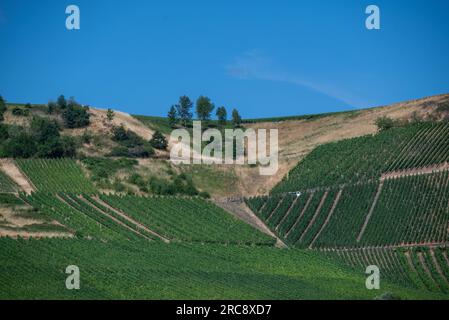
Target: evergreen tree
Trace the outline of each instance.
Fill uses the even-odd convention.
[[[224,126],[225,124],[226,126],[227,118],[227,112],[225,107],[223,106],[218,108],[217,107],[216,115],[218,119],[219,124]]]
[[[170,126],[173,127],[175,126],[178,121],[177,105],[172,105],[169,111],[167,116],[169,121]]]
[[[232,114],[232,123],[234,127],[236,127],[240,126],[240,125],[242,121],[241,117],[239,113],[236,109],[233,109]]]
[[[187,126],[188,122],[192,119],[192,115],[191,111],[193,104],[190,99],[190,98],[184,95],[179,98],[179,103],[177,106],[178,110],[177,111],[179,117],[183,125],[183,126]]]
[[[153,136],[150,141],[151,146],[157,149],[164,150],[167,148],[168,143],[164,135],[159,131],[155,131],[155,132],[153,135]]]

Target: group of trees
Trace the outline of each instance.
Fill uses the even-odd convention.
[[[60,127],[56,121],[41,117],[34,116],[31,121],[29,127],[25,127],[14,125],[10,125],[0,124],[0,157],[11,157],[20,158],[41,157],[49,158],[70,157],[75,156],[76,150],[76,142],[74,138],[60,135]]]
[[[178,104],[171,106],[167,115],[170,124],[173,128],[178,123],[185,127],[191,122],[193,115],[192,111],[193,103],[188,96],[183,95],[179,99]],[[207,121],[211,120],[211,116],[216,106],[212,103],[211,99],[205,96],[200,96],[197,100],[195,106],[197,119],[203,121]],[[227,119],[228,115],[225,106],[217,107],[215,114],[217,118],[219,125],[223,126],[227,125],[228,120]],[[231,122],[233,126],[237,127],[240,126],[242,120],[239,112],[235,109],[233,109]]]
[[[57,102],[48,102],[48,114],[60,113],[63,121],[66,128],[80,128],[88,126],[90,122],[90,116],[88,112],[89,107],[85,106],[82,106],[72,97],[67,100],[64,95],[60,95],[57,99]]]

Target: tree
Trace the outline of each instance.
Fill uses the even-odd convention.
[[[114,118],[115,114],[113,110],[109,108],[108,107],[106,116],[108,121],[111,122],[112,122],[112,121]]]
[[[218,119],[219,124],[224,126],[225,124],[226,126],[227,118],[227,112],[225,107],[223,106],[218,108],[217,107],[216,115]]]
[[[196,112],[199,120],[206,121],[210,119],[210,117],[211,113],[215,107],[214,105],[209,98],[204,96],[201,96],[197,99],[196,104]]]
[[[80,128],[89,125],[90,121],[90,116],[88,112],[88,108],[81,106],[72,98],[71,98],[64,111],[62,115],[63,121],[64,119],[64,124],[66,128]]]
[[[169,111],[167,116],[168,118],[169,123],[171,127],[174,127],[178,121],[177,105],[172,105]]]
[[[241,117],[239,113],[236,109],[233,109],[232,114],[232,123],[234,127],[236,127],[240,126],[240,125],[242,121]]]
[[[168,143],[164,135],[159,131],[155,131],[155,132],[153,135],[153,136],[150,141],[151,146],[157,149],[164,150],[167,148]]]
[[[190,98],[184,95],[179,98],[179,103],[177,106],[177,111],[178,115],[181,120],[184,127],[188,125],[187,124],[192,118],[191,107],[192,109],[193,104],[190,99]]]
[[[57,100],[57,104],[61,109],[65,109],[67,106],[67,102],[64,96],[65,95],[60,95]]]

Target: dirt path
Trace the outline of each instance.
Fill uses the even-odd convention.
[[[96,196],[92,198],[99,203],[101,205],[105,207],[119,215],[123,218],[135,225],[141,229],[144,230],[149,233],[162,240],[164,242],[169,244],[170,240],[164,237],[140,223],[131,218],[124,213],[114,208],[99,198],[99,197]],[[81,199],[88,204],[95,207],[98,211],[105,212],[92,204],[81,196],[80,195],[80,199]]]
[[[237,218],[241,220],[262,232],[272,237],[276,238],[276,247],[287,247],[283,241],[279,238],[265,225],[263,221],[256,216],[246,205],[243,201],[234,202],[232,201],[221,201],[217,200],[213,202]]]
[[[406,248],[423,247],[434,248],[442,246],[449,246],[449,242],[425,242],[421,243],[414,243],[404,244],[390,245],[376,246],[354,247],[335,247],[317,248],[318,250],[323,251],[350,251],[365,250],[370,249],[368,250],[379,249],[391,249]],[[447,260],[448,264],[449,267],[449,260]],[[445,254],[443,251],[443,255]]]
[[[379,185],[379,186],[372,204],[363,224],[360,232],[357,238],[357,242],[361,242],[360,241],[365,231],[371,217],[374,211],[376,205],[381,193],[383,186],[383,180]]]
[[[302,242],[303,239],[309,230],[313,225],[316,219],[320,213],[322,207],[329,193],[327,190],[323,195],[319,204],[312,218],[306,228],[301,235],[299,242]]]
[[[413,168],[395,171],[389,172],[382,174],[381,179],[381,181],[388,179],[392,179],[397,178],[417,175],[430,174],[439,172],[447,170],[449,170],[449,163],[445,161],[445,163],[433,165],[431,166],[419,168]]]
[[[25,176],[12,159],[0,159],[0,166],[3,171],[4,172],[22,189],[25,193],[30,194],[36,190],[36,189],[29,179]]]
[[[313,245],[327,225],[330,220],[337,205],[338,204],[343,191],[343,189],[340,189],[334,201],[330,211],[326,219],[318,232],[312,241],[309,246],[309,249],[312,249]]]
[[[18,238],[18,237],[27,239],[32,238],[38,238],[36,239],[45,238],[73,238],[73,235],[69,233],[57,232],[37,232],[18,230],[13,230],[5,229],[0,227],[0,237],[6,236],[4,237]]]

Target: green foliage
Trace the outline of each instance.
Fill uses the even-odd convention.
[[[126,170],[130,171],[133,170],[134,166],[138,164],[137,160],[133,159],[128,159],[124,158],[118,159],[103,158],[93,157],[82,158],[81,161],[86,167],[90,172],[93,181],[99,181],[103,179],[108,179],[115,174],[120,170]]]
[[[272,191],[274,193],[303,190],[319,187],[328,187],[346,183],[354,183],[379,178],[395,161],[399,154],[398,151],[406,147],[409,141],[419,134],[423,127],[419,125],[411,125],[406,127],[396,128],[381,132],[375,135],[369,135],[325,144],[321,145],[316,148],[294,168],[290,172]]]
[[[242,121],[242,119],[237,109],[233,109],[232,112],[232,123],[234,127],[239,127],[241,125]]]
[[[60,136],[58,124],[53,120],[40,117],[33,117],[28,128],[17,126],[10,126],[6,134],[6,127],[2,127],[0,131],[0,151],[2,156],[18,158],[24,158],[37,157],[48,158],[71,157],[75,156],[77,146],[74,138],[66,136]]]
[[[64,95],[60,95],[57,99],[57,104],[61,109],[65,109],[67,106],[67,100],[66,100]]]
[[[15,195],[7,193],[0,193],[0,204],[3,205],[22,205],[24,204],[22,200],[15,196]],[[6,190],[4,190],[2,189],[3,185],[2,184],[2,173],[0,170],[0,191],[3,192]],[[8,191],[6,191],[6,192],[10,192]]]
[[[191,121],[192,117],[192,113],[191,111],[193,104],[190,99],[190,98],[184,95],[179,98],[179,102],[176,106],[178,116],[183,126],[186,127],[189,122]]]
[[[383,116],[376,119],[375,123],[378,128],[379,131],[384,131],[395,127],[398,126],[398,122],[395,120],[386,116]]]
[[[207,201],[197,198],[165,197],[151,197],[100,195],[101,200],[107,203],[111,206],[124,212],[132,218],[150,229],[167,238],[180,241],[199,242],[209,242],[247,244],[274,244],[274,239],[253,229],[243,222],[238,219],[233,217],[222,209]]]
[[[90,122],[90,116],[88,112],[88,108],[79,105],[75,102],[70,102],[65,109],[62,114],[63,121],[66,128],[80,128],[88,126]]]
[[[153,135],[153,136],[150,141],[151,146],[157,149],[164,150],[166,150],[168,144],[167,140],[163,134],[159,131],[155,131],[155,132]]]
[[[7,109],[6,102],[2,96],[0,94],[0,122],[4,120],[4,113],[5,113]]]
[[[22,108],[16,107],[11,110],[12,114],[16,116],[21,116],[26,117],[30,115],[30,111],[31,110]]]
[[[355,272],[325,257],[323,253],[303,250],[281,250],[269,247],[228,246],[210,244],[177,244],[121,242],[114,241],[104,242],[97,240],[67,239],[17,240],[2,237],[0,241],[0,281],[2,285],[0,292],[0,299],[182,299],[240,299],[244,300],[305,299],[371,299],[380,294],[377,290],[366,290],[364,283],[364,270]],[[382,280],[382,290],[391,292],[405,299],[437,299],[445,296],[395,285]],[[67,266],[67,256],[82,270],[87,270],[86,277],[81,276],[81,290],[67,290],[63,282],[66,276],[62,266]]]
[[[203,96],[201,96],[197,99],[196,104],[196,113],[199,120],[205,121],[210,120],[210,117],[212,112],[215,107],[213,103],[211,102],[210,98]]]
[[[110,122],[114,119],[115,115],[114,111],[111,109],[109,108],[108,107],[106,116],[108,121]]]
[[[13,180],[2,171],[0,169],[0,194],[2,193],[6,193],[13,192],[17,191],[19,188]],[[3,202],[1,198],[0,201],[1,204]]]
[[[37,189],[38,191],[51,192],[95,192],[96,190],[88,179],[84,175],[81,169],[73,159],[34,159],[32,160],[16,160],[16,162],[20,168],[31,181]]]
[[[117,142],[121,145],[119,148],[114,148],[110,155],[113,156],[125,156],[135,158],[148,158],[154,154],[154,150],[150,143],[141,138],[137,134],[130,130],[128,130],[122,126],[118,126],[113,128],[113,140]]]
[[[171,106],[167,115],[168,120],[171,127],[174,127],[178,121],[178,115],[177,110],[175,105]]]

